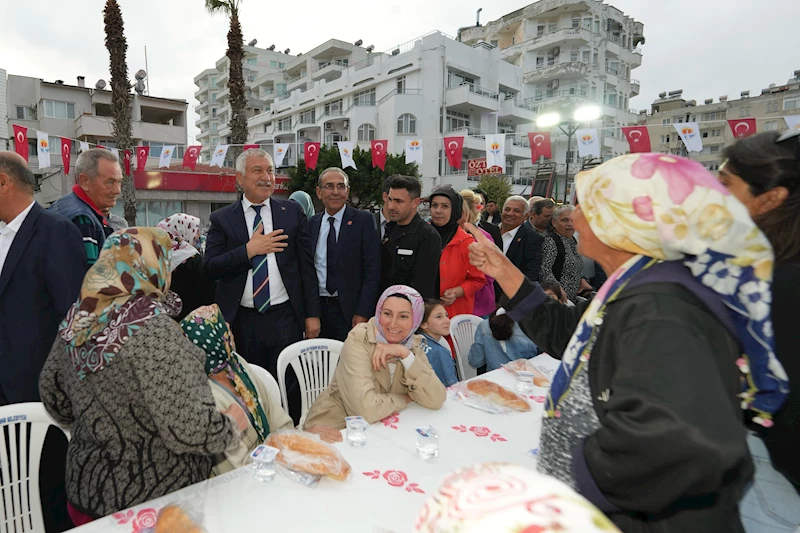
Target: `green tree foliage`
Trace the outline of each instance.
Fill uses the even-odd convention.
[[[479,182],[478,187],[486,192],[489,200],[495,201],[501,208],[508,197],[512,195],[513,188],[510,179],[504,175],[484,175]]]
[[[372,159],[370,150],[363,150],[357,146],[353,149],[353,158],[358,170],[351,168],[344,169],[349,178],[350,186],[350,198],[355,208],[362,209],[367,209],[382,203],[382,189],[384,180],[388,177],[397,174],[420,178],[417,163],[405,164],[405,153],[398,155],[388,154],[384,171],[372,165]],[[314,170],[307,169],[303,159],[299,158],[296,167],[289,167],[288,172],[290,178],[289,187],[291,191],[301,190],[309,193],[312,197],[316,197],[316,188],[319,174],[329,167],[341,167],[341,161],[338,147],[322,145],[320,149],[317,165]]]

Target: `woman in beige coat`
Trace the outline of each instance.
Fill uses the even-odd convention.
[[[446,398],[446,390],[436,375],[421,348],[421,336],[412,334],[418,329],[423,317],[424,303],[419,293],[410,287],[397,285],[388,288],[378,301],[375,317],[353,328],[346,339],[334,377],[327,389],[318,397],[309,411],[305,424],[306,428],[320,425],[343,429],[347,416],[361,416],[370,424],[403,409],[412,401],[431,409],[440,409]]]

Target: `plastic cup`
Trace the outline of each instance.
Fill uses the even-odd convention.
[[[346,426],[346,435],[347,443],[351,446],[360,447],[365,445],[367,440],[366,432],[368,424],[364,418],[359,416],[354,416],[345,418]]]

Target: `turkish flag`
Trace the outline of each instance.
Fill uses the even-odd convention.
[[[747,137],[756,133],[756,118],[744,118],[742,119],[735,119],[727,121],[734,135],[734,137],[739,138]]]
[[[71,152],[71,148],[72,144],[70,139],[61,137],[60,147],[61,153],[64,170],[64,174],[68,175],[70,170]]]
[[[13,125],[14,136],[15,140],[15,151],[27,161],[29,157],[29,151],[27,133],[27,128],[23,127],[24,126]]]
[[[257,144],[246,144],[244,145],[243,146],[243,151],[245,151],[251,149],[257,149],[261,147]]]
[[[197,162],[202,146],[198,145],[194,146],[187,146],[184,157],[182,166],[190,168],[193,172],[195,170]]]
[[[372,166],[380,168],[381,170],[385,170],[385,166],[387,155],[387,150],[388,140],[372,140],[371,144]]]
[[[628,142],[630,149],[630,153],[647,153],[651,152],[651,144],[647,126],[632,126],[622,127],[622,131]]]
[[[316,168],[320,150],[321,143],[315,142],[306,142],[304,145],[304,159],[306,168],[312,170]]]
[[[445,154],[449,164],[454,168],[461,169],[462,164],[462,160],[464,137],[460,136],[458,137],[444,137],[444,144]]]
[[[552,155],[551,136],[549,132],[529,132],[528,135],[531,153],[532,162],[536,163],[542,155],[547,159],[552,159]]]
[[[124,163],[125,175],[131,175],[131,162],[132,154],[130,150],[124,150],[123,153],[123,159]]]
[[[137,162],[137,170],[141,171],[145,169],[150,147],[148,146],[136,146]]]

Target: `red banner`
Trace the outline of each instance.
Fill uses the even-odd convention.
[[[531,152],[531,158],[534,163],[538,161],[541,156],[547,159],[552,159],[552,154],[551,137],[550,132],[529,132],[528,135]]]
[[[243,151],[245,151],[251,149],[257,149],[261,147],[257,144],[247,144],[243,146]]]
[[[460,169],[462,164],[462,160],[464,137],[460,136],[461,137],[444,137],[444,144],[445,152],[448,162],[453,168]]]
[[[63,170],[65,175],[68,175],[70,170],[71,153],[71,149],[72,143],[70,139],[61,137],[60,147],[62,159],[64,170]]]
[[[503,167],[495,166],[488,168],[486,166],[486,158],[480,158],[468,160],[468,176],[495,175],[504,173]]]
[[[124,168],[126,176],[131,175],[131,164],[132,154],[130,150],[124,150],[123,153]]]
[[[183,161],[182,166],[190,168],[191,170],[195,170],[197,162],[202,146],[198,145],[194,146],[188,146],[185,153]]]
[[[622,127],[622,131],[629,144],[630,149],[630,153],[647,153],[651,152],[651,144],[647,126],[629,126],[625,127]]]
[[[306,142],[304,145],[304,159],[306,168],[312,170],[316,169],[321,143],[311,142]]]
[[[135,171],[133,175],[135,188],[139,190],[193,191],[224,192],[236,192],[236,180],[234,174],[209,173],[197,172],[188,172],[149,170],[151,171]],[[275,192],[281,194],[288,194],[290,177],[279,175],[275,177]]]
[[[136,167],[138,171],[143,171],[145,168],[149,152],[150,146],[140,146],[136,148],[137,160],[137,167]]]
[[[735,119],[727,121],[730,128],[733,133],[734,137],[739,138],[747,137],[756,133],[756,118],[744,118],[742,119]]]
[[[27,161],[29,157],[29,151],[27,133],[27,128],[23,127],[24,126],[13,125],[14,136],[15,142],[15,151]]]
[[[381,170],[385,170],[385,166],[387,155],[387,148],[388,140],[372,140],[371,144],[372,166],[380,168]]]

